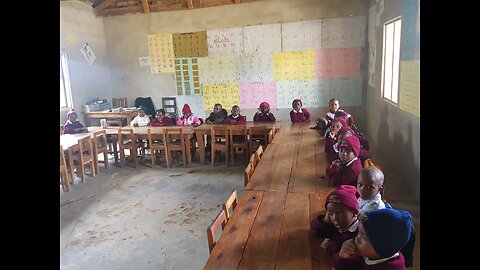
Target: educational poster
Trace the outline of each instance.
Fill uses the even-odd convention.
[[[416,0],[406,0],[403,2],[402,11],[401,36],[400,47],[400,60],[416,60],[420,59],[420,36],[419,13],[419,2]]]
[[[243,41],[243,27],[237,28],[231,28],[225,29],[211,30],[207,31],[208,49],[208,56],[220,56],[229,55],[242,54],[244,46]]]
[[[195,57],[204,57],[208,56],[207,34],[205,30],[200,32],[186,33],[174,33],[172,37],[173,38],[174,52],[176,58]]]
[[[277,108],[277,89],[275,81],[271,81],[267,82],[241,83],[240,84],[240,109],[246,108],[253,109],[258,108],[259,104],[264,101],[268,102],[271,108]]]
[[[316,52],[316,78],[320,79],[323,78],[348,77],[356,77],[360,76],[361,48],[333,48],[329,49],[322,49]]]
[[[202,95],[189,95],[191,96],[183,95],[177,95],[173,96],[170,96],[176,98],[177,105],[177,109],[179,118],[183,115],[181,111],[184,105],[184,104],[188,104],[190,107],[193,114],[198,117],[205,118],[204,99]]]
[[[268,82],[274,80],[273,75],[273,59],[271,53],[266,53],[264,54],[238,55],[236,56],[234,61],[235,67],[235,73],[236,81],[241,82]]]
[[[376,26],[375,21],[376,17],[375,15],[376,5],[373,5],[373,6],[369,8],[368,23],[368,42],[375,42],[376,36],[375,38],[376,30]]]
[[[149,52],[150,60],[151,74],[159,73],[174,73],[174,56],[173,47],[172,34],[149,34],[148,37]]]
[[[355,17],[335,18],[322,20],[322,37],[321,48],[334,48],[365,47],[365,35],[366,27],[365,16],[357,16]]]
[[[400,61],[400,65],[399,98],[399,106],[400,108],[417,116],[420,117],[420,60],[413,60],[411,61]]]
[[[285,80],[310,80],[316,78],[315,65],[315,57],[316,51],[297,51],[295,52],[277,52],[273,53],[274,73],[274,77],[276,81]]]
[[[198,58],[198,62],[200,77],[200,83],[203,84],[228,83],[233,82],[237,82],[235,70],[235,60],[234,56],[222,56],[220,57],[206,57]]]
[[[281,50],[281,24],[269,24],[265,25],[248,26],[243,27],[243,35],[244,53],[247,54],[265,53],[280,52]]]
[[[96,57],[93,51],[88,43],[85,43],[81,48],[81,50],[80,50],[82,54],[87,61],[90,66],[92,65],[96,58]]]
[[[278,108],[292,108],[292,101],[298,98],[302,100],[303,107],[308,109],[311,107],[318,107],[325,106],[325,104],[328,104],[328,100],[325,102],[322,96],[324,86],[322,86],[323,80],[290,80],[288,81],[277,81],[277,104]]]
[[[234,105],[240,104],[240,98],[239,100],[240,92],[240,88],[238,83],[223,83],[221,84],[203,84],[202,86],[204,101],[204,106],[205,110],[213,110],[213,108],[216,103],[220,103],[223,108],[230,108]]]
[[[375,87],[375,69],[376,51],[376,47],[375,43],[369,43],[369,50],[368,52],[369,56],[368,75],[368,84],[373,87]]]
[[[322,36],[322,23],[320,19],[316,19],[316,20],[282,23],[282,52],[292,51],[313,50],[321,48]]]
[[[178,95],[197,95],[201,94],[199,75],[198,61],[197,58],[175,58],[175,76],[177,92]]]

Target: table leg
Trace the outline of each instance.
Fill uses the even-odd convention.
[[[205,148],[204,137],[205,133],[202,131],[196,131],[196,136],[198,147],[200,160],[200,164],[205,164]]]
[[[191,147],[191,135],[187,135],[185,139],[186,141],[186,150],[187,156],[188,166],[191,166],[192,162]]]
[[[71,146],[69,149],[68,147],[67,153],[69,161],[69,166],[71,174],[71,178],[70,179],[72,184],[74,183],[75,175],[74,170],[73,153]]]

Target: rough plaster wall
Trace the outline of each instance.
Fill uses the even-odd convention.
[[[161,107],[161,97],[176,94],[174,74],[151,74],[149,67],[140,67],[138,63],[138,56],[148,56],[147,34],[156,33],[174,33],[199,31],[253,25],[306,20],[321,18],[354,16],[361,15],[368,16],[366,0],[332,0],[328,1],[314,0],[265,0],[265,1],[183,11],[161,12],[146,14],[139,13],[108,17],[104,18],[105,29],[110,65],[115,68],[111,72],[113,95],[118,97],[126,96],[132,106],[134,99],[139,96],[151,96],[156,107]],[[272,110],[278,120],[289,121],[289,109]],[[311,110],[315,119],[323,116],[328,108],[307,108]],[[249,120],[253,119],[254,109],[242,110]],[[358,107],[349,111],[358,112],[358,118],[363,119],[364,112]],[[205,108],[207,115],[213,108]],[[226,108],[228,112],[232,108]]]
[[[416,201],[420,201],[420,119],[412,114],[402,110],[383,100],[380,86],[381,82],[382,58],[383,35],[382,28],[383,23],[400,15],[403,1],[394,0],[385,0],[385,10],[381,17],[380,27],[377,27],[376,36],[377,55],[375,68],[376,72],[375,89],[367,85],[366,98],[367,135],[374,151],[372,155],[384,169],[385,177],[385,196],[395,200]],[[372,6],[376,1],[371,1]]]
[[[81,112],[81,106],[85,104],[90,100],[94,98],[105,98],[111,101],[110,72],[107,59],[107,49],[105,37],[103,19],[94,17],[91,6],[81,2],[73,1],[60,1],[60,48],[66,50],[74,107],[77,112]],[[96,57],[91,67],[81,53],[80,48],[86,41],[90,45]],[[63,124],[66,120],[66,115],[65,111],[60,111],[60,123]],[[84,118],[82,113],[78,113],[80,121],[84,124]]]

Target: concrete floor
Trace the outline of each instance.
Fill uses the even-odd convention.
[[[243,171],[246,166],[226,167],[223,162],[214,167],[193,163],[191,167],[185,168],[178,164],[169,169],[160,165],[153,169],[139,163],[135,169],[127,165],[122,168],[116,167],[111,159],[108,171],[100,163],[100,173],[94,177],[86,176],[86,182],[82,183],[77,179],[69,192],[60,191],[60,269],[169,269],[202,269],[209,255],[206,230],[221,209],[222,205],[234,189],[240,197],[243,193]],[[420,269],[420,217],[414,214],[414,223],[417,233],[417,239],[414,258],[414,269]]]
[[[206,229],[220,211],[222,206],[233,190],[237,190],[239,197],[243,192],[243,171],[246,166],[226,167],[221,163],[217,166],[193,164],[190,168],[183,168],[176,164],[170,169],[158,166],[154,169],[141,164],[134,168],[127,166],[119,169],[111,160],[109,169],[105,170],[102,163],[98,175],[94,177],[86,176],[86,182],[81,184],[78,178],[69,192],[60,191],[60,269],[202,269],[209,255]]]

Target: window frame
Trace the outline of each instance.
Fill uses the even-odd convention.
[[[60,79],[61,87],[63,83],[63,87],[65,106],[62,107],[60,103],[60,111],[67,110],[73,107],[73,102],[71,88],[69,74],[67,57],[66,50],[64,49],[60,49]]]
[[[399,91],[400,67],[400,52],[401,30],[402,16],[398,16],[384,23],[383,32],[382,64],[381,89],[382,99],[387,102],[397,107],[399,106],[399,99],[400,95]],[[392,25],[393,25],[392,40],[389,47],[387,41],[387,34],[389,30],[386,29]],[[389,89],[386,89],[385,85],[386,83],[386,73],[388,76],[388,72],[392,73],[388,79],[390,83]],[[389,60],[391,64],[387,71],[386,64]],[[391,48],[392,51],[389,53],[386,51]],[[400,23],[397,26],[396,23]],[[387,59],[388,56],[391,59]]]

